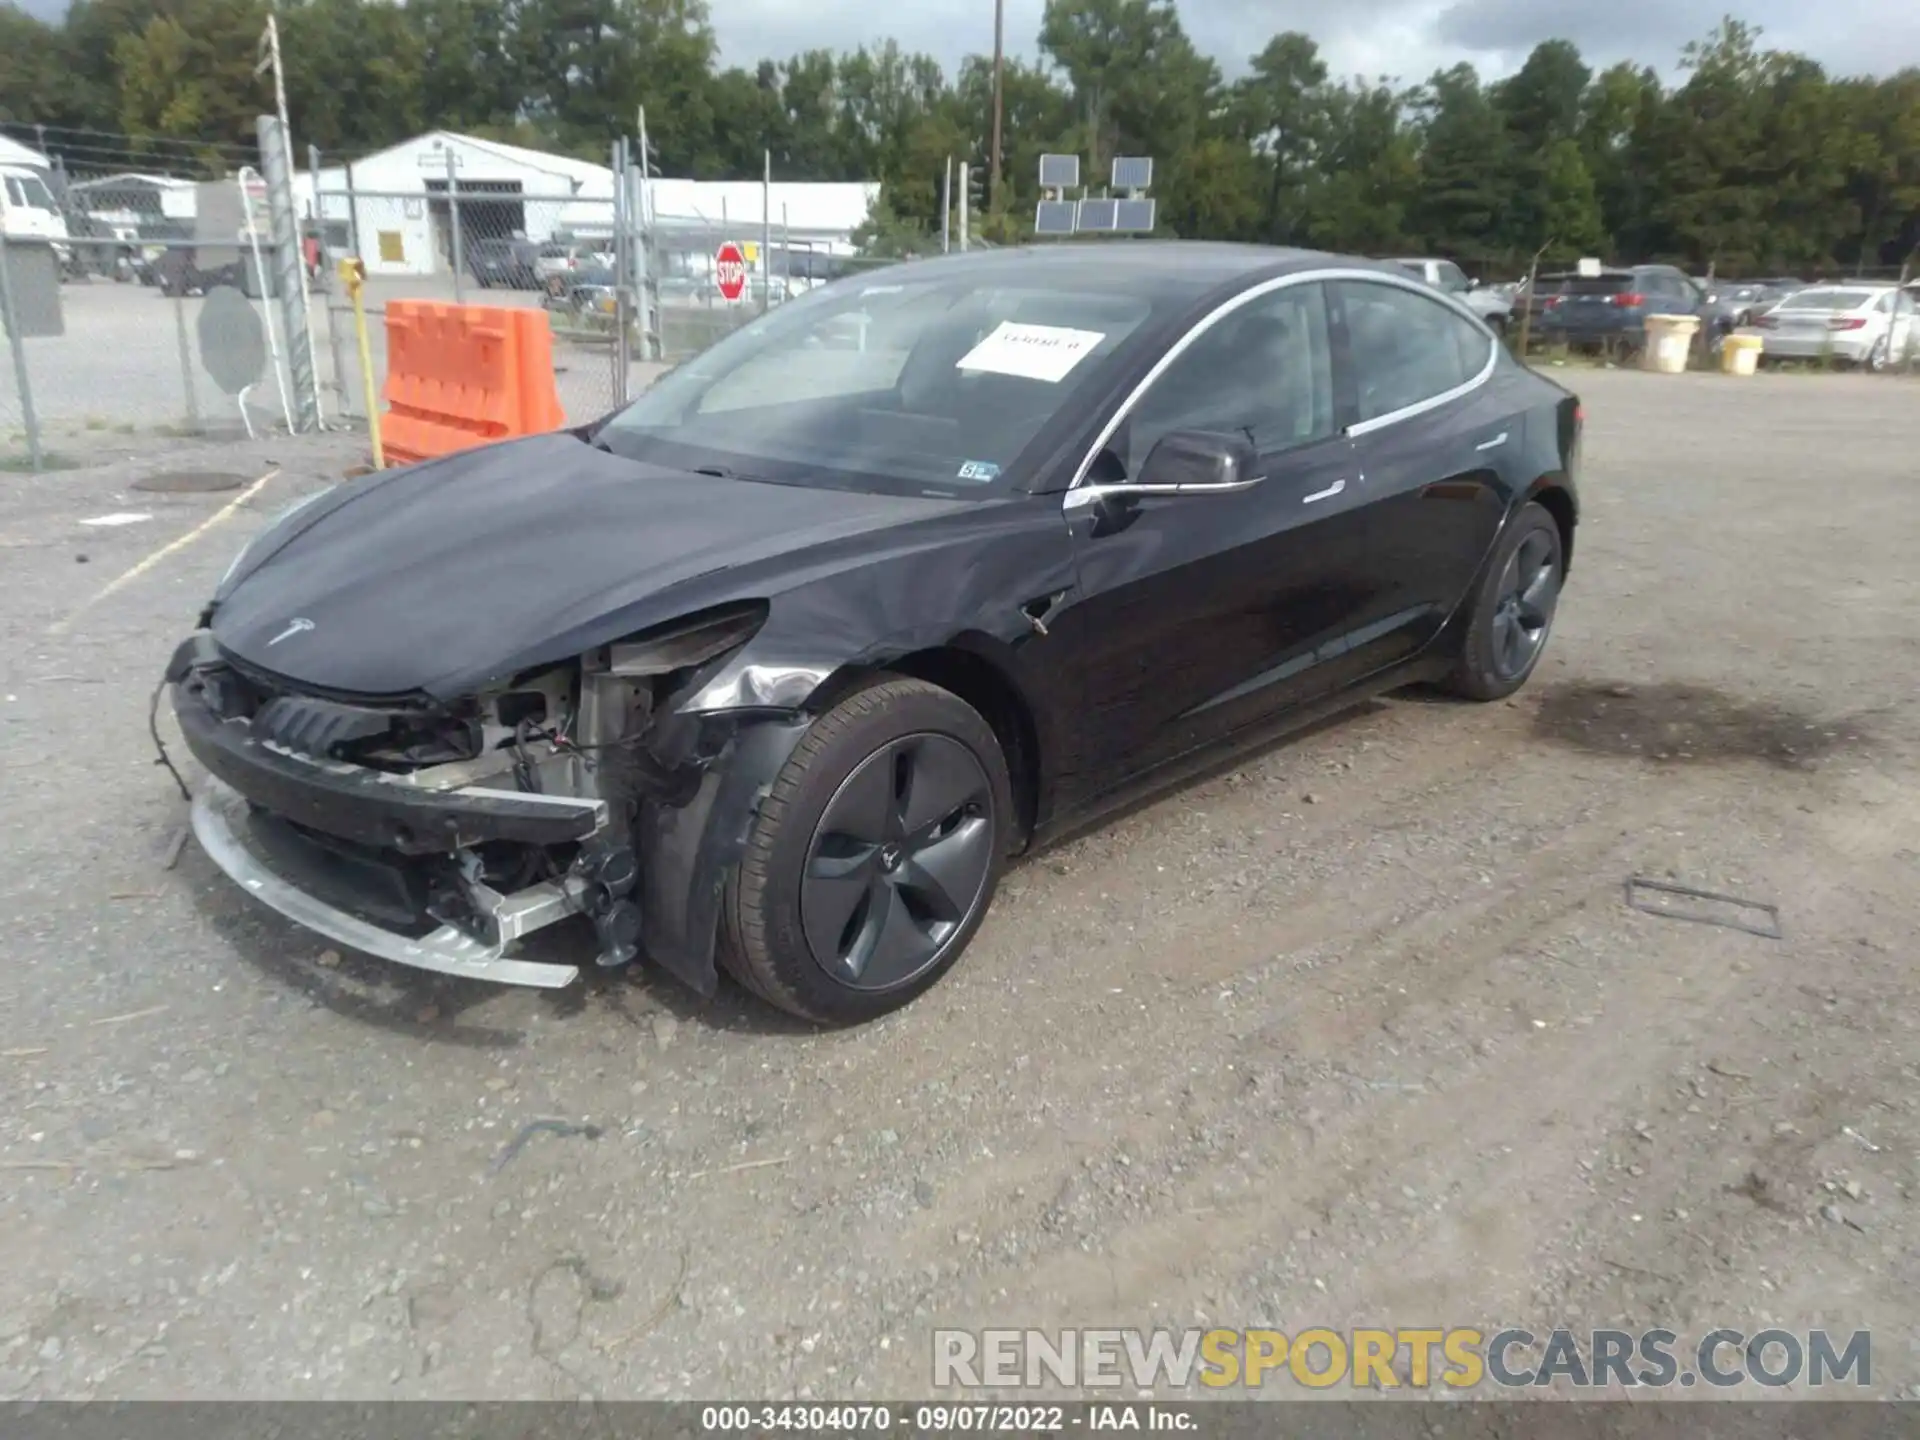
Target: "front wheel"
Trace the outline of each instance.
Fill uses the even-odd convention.
[[[817,718],[780,772],[752,826],[743,860],[727,886],[720,955],[735,979],[773,1005],[809,1020],[833,1024],[859,1023],[899,1008],[933,985],[960,957],[991,902],[1004,860],[1013,811],[1007,765],[993,730],[973,708],[951,692],[918,680],[883,676]]]
[[[1558,525],[1551,514],[1537,502],[1529,502],[1509,526],[1473,598],[1461,654],[1445,686],[1455,694],[1477,701],[1497,700],[1513,694],[1526,682],[1543,652],[1551,629],[1564,573],[1563,549]]]

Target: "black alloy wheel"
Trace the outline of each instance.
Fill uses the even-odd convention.
[[[885,990],[911,983],[929,968],[974,909],[994,860],[990,786],[984,767],[966,746],[947,736],[921,733],[888,743],[867,758],[838,788],[815,830],[801,892],[802,920],[814,959],[845,984],[861,990]]]
[[[1548,642],[1565,571],[1561,533],[1553,516],[1538,502],[1528,502],[1509,525],[1473,596],[1456,665],[1444,683],[1451,692],[1476,701],[1502,699],[1518,690],[1534,670]]]
[[[1504,566],[1492,619],[1491,661],[1502,680],[1523,678],[1531,669],[1547,639],[1560,586],[1560,566],[1555,532],[1534,528],[1523,539]]]
[[[759,808],[740,863],[727,881],[718,958],[736,980],[766,1001],[803,1018],[830,1024],[859,1023],[900,1007],[931,986],[958,961],[992,902],[1013,825],[1014,807],[1007,763],[996,733],[979,712],[952,692],[918,679],[881,674],[825,709],[810,723]]]

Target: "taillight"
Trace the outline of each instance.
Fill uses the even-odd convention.
[[[1564,297],[1560,296],[1550,296],[1545,299],[1543,303],[1545,308],[1550,309],[1558,307],[1562,302]]]
[[[1867,322],[1864,318],[1835,318],[1829,320],[1829,329],[1836,331],[1852,331],[1864,328]]]
[[[1611,302],[1615,307],[1628,308],[1639,307],[1645,303],[1646,297],[1642,292],[1625,292],[1616,294],[1611,297]]]

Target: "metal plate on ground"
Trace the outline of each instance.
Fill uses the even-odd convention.
[[[227,472],[182,470],[162,472],[134,481],[130,488],[147,492],[176,494],[197,493],[215,493],[237,489],[255,477]]]
[[[1784,939],[1777,905],[1636,876],[1625,881],[1625,896],[1628,906],[1652,916],[1715,925],[1770,939]]]

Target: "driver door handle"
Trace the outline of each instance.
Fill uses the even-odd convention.
[[[1321,490],[1305,495],[1302,500],[1302,504],[1309,504],[1335,497],[1343,493],[1346,487],[1346,480],[1342,478],[1336,480],[1329,486]]]

